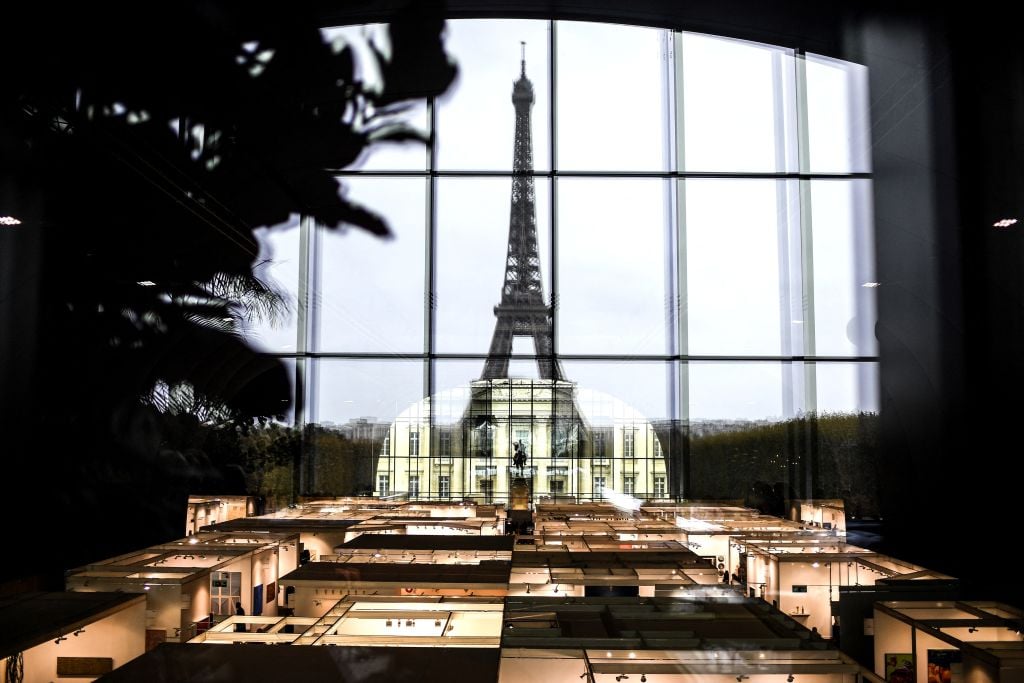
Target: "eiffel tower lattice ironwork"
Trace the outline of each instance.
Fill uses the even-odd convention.
[[[552,307],[545,302],[543,294],[537,232],[531,127],[531,109],[535,101],[532,83],[525,75],[525,43],[523,43],[520,78],[513,85],[512,100],[515,110],[514,154],[508,246],[504,280],[500,303],[493,309],[497,320],[481,379],[507,378],[514,336],[533,337],[540,379],[564,380],[564,373],[553,352]]]

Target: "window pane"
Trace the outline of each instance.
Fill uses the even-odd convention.
[[[842,173],[857,172],[870,172],[870,125],[867,87],[867,68],[861,65],[811,54],[807,54],[805,62],[806,69],[809,165],[809,171]]]
[[[777,484],[787,485],[790,477],[790,452],[785,429],[777,424],[783,420],[784,382],[791,381],[780,362],[747,363],[718,363],[690,362],[688,366],[689,379],[690,443],[690,496],[701,498],[736,498],[748,500],[753,490],[759,490],[763,496]]]
[[[489,351],[496,321],[493,308],[501,302],[508,246],[512,179],[508,177],[494,178],[441,178],[437,180],[436,294],[435,349],[440,352],[461,352],[485,354]],[[537,241],[544,301],[550,302],[550,252],[549,211],[550,191],[547,182],[540,180],[535,184]]]
[[[779,301],[788,290],[788,283],[781,280],[780,273],[788,272],[780,259],[789,252],[780,249],[780,221],[782,235],[789,234],[785,212],[780,212],[778,192],[783,188],[782,182],[770,180],[702,180],[684,180],[688,316],[688,349],[690,354],[721,355],[778,355],[781,351],[780,320],[782,308]]]
[[[659,179],[562,179],[558,180],[559,306],[556,326],[560,353],[600,353],[665,354],[669,347],[667,299],[668,288],[666,194],[667,182]]]
[[[814,364],[816,377],[816,404],[815,409],[818,414],[833,413],[879,413],[878,364],[870,362],[852,363],[830,362],[818,362]]]
[[[815,355],[877,355],[877,340],[875,336],[876,312],[876,288],[870,285],[874,282],[874,262],[871,219],[870,180],[842,181],[810,181],[813,235],[815,324]]]
[[[631,415],[640,415],[643,419],[659,422],[674,418],[674,400],[672,396],[670,378],[674,363],[661,361],[599,361],[565,360],[563,365],[568,380],[574,382],[580,391],[587,390],[612,397],[620,410],[627,406]],[[598,395],[599,400],[590,408],[583,406],[584,414],[598,421],[620,417],[625,413],[601,413],[610,406]]]
[[[310,362],[316,374],[311,380],[314,399],[309,411],[309,421],[342,425],[356,418],[365,418],[386,424],[394,420],[397,415],[423,399],[423,362],[416,360],[315,359]]]
[[[355,58],[356,78],[366,83],[369,88],[379,88],[380,78],[368,45],[371,40],[380,47],[388,45],[386,26],[381,23],[362,26],[333,27],[321,29],[321,36],[337,50],[346,45],[352,48]],[[424,144],[412,142],[403,143],[385,142],[374,145],[363,152],[355,163],[346,168],[350,170],[424,170],[427,166],[427,148]],[[429,124],[426,101],[419,101],[397,119],[427,133]]]
[[[469,404],[471,396],[470,384],[482,376],[485,361],[481,359],[477,360],[439,360],[434,360],[433,367],[434,394],[432,398],[433,404],[432,416],[435,425],[447,424],[452,425],[457,424],[462,419]]]
[[[304,493],[322,495],[358,495],[376,491],[381,474],[390,476],[390,491],[408,491],[408,443],[395,438],[396,423],[420,425],[424,419],[423,388],[423,363],[419,361],[312,359],[310,421],[320,423],[309,428],[302,472],[302,489]],[[384,440],[389,435],[388,449]]]
[[[548,47],[548,22],[523,20],[456,20],[448,22],[445,47],[459,65],[458,80],[439,101],[437,113],[438,139],[438,168],[458,170],[497,170],[508,171],[512,170],[515,123],[515,110],[511,101],[512,85],[521,75],[521,41],[525,43],[525,59],[526,75],[533,87],[534,103],[531,110],[533,160],[534,170],[548,170],[550,154],[550,97]]]
[[[816,424],[818,475],[814,496],[824,498],[843,498],[847,514],[855,517],[879,515],[879,460],[878,369],[877,363],[831,363],[815,362],[818,417]]]
[[[557,167],[564,170],[610,170],[657,171],[668,168],[666,46],[670,33],[659,29],[579,22],[557,22],[556,44],[557,54]]]
[[[253,270],[253,274],[281,296],[282,301],[278,311],[271,314],[263,313],[264,307],[257,305],[258,313],[250,314],[248,318],[242,321],[243,335],[255,348],[272,353],[292,353],[296,352],[298,287],[300,271],[299,246],[300,240],[299,217],[296,213],[287,222],[268,228],[256,229],[255,234],[260,246],[260,251]]]
[[[783,364],[779,362],[690,362],[688,366],[689,382],[689,415],[691,427],[695,432],[701,429],[725,429],[751,422],[772,422],[783,420]]]
[[[566,375],[577,387],[577,409],[585,417],[591,448],[582,447],[576,467],[583,475],[578,492],[585,497],[601,498],[599,483],[606,493],[627,493],[643,499],[667,495],[667,478],[680,476],[680,459],[672,460],[670,454],[680,452],[674,372],[678,366],[672,362],[614,361],[564,361]],[[592,486],[592,491],[587,490],[585,484]]]
[[[344,178],[348,197],[381,213],[391,227],[394,238],[382,239],[358,228],[339,230],[323,229],[321,235],[320,285],[318,298],[319,351],[335,352],[352,351],[420,353],[423,349],[424,316],[426,181],[420,178]]]
[[[682,33],[684,163],[680,165],[687,171],[749,171],[772,172],[795,169],[796,141],[794,135],[795,105],[792,56],[789,51],[749,42],[692,33]]]

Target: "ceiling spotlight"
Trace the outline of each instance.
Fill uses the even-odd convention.
[[[787,680],[787,683],[792,683],[795,681],[795,677],[793,674],[789,674],[786,680]]]
[[[741,674],[736,676],[736,680],[738,681],[742,681],[746,679],[749,679],[749,676]]]
[[[85,631],[84,627],[78,629],[73,632],[73,635],[77,637],[78,636]]]
[[[979,628],[972,626],[968,628],[968,632],[971,633],[977,632]]]
[[[627,679],[630,677],[629,676],[625,674],[621,674],[621,675],[616,676],[616,681],[622,681],[623,679]]]
[[[640,679],[640,683],[645,683],[647,682],[646,675],[644,674],[642,674]]]
[[[578,677],[581,679],[587,676],[587,672],[585,671]]]

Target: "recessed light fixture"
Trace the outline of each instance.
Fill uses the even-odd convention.
[[[1013,218],[1007,218],[996,221],[993,225],[993,227],[1002,228],[1010,227],[1018,222],[1018,220]]]
[[[150,287],[155,286],[156,283],[150,280],[143,280],[137,282],[138,285],[146,287]]]
[[[876,288],[880,286],[880,283],[876,282],[866,282],[861,285],[861,286],[867,288]]]
[[[19,225],[23,222],[13,216],[5,215],[0,217],[0,225],[6,225],[10,226]]]

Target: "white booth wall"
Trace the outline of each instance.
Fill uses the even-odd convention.
[[[818,567],[814,567],[812,562],[802,561],[782,561],[780,569],[779,598],[779,610],[793,616],[801,607],[807,616],[797,616],[798,621],[809,629],[816,628],[822,637],[831,637],[831,615],[830,568],[820,561]],[[793,593],[793,585],[807,587],[807,593]]]
[[[206,618],[211,613],[210,598],[210,578],[208,574],[204,574],[186,583],[181,587],[182,602],[181,625],[183,627]]]
[[[310,561],[317,561],[321,556],[334,554],[334,548],[339,545],[359,535],[360,534],[352,534],[351,538],[347,537],[345,530],[332,531],[302,532],[300,538],[302,549],[310,551]]]
[[[114,668],[121,666],[143,653],[145,649],[145,619],[146,605],[143,600],[108,616],[86,625],[83,632],[77,636],[67,633],[59,645],[50,640],[24,651],[24,683],[48,683],[57,679],[57,657],[110,657]],[[96,678],[76,676],[74,681],[92,681]]]

